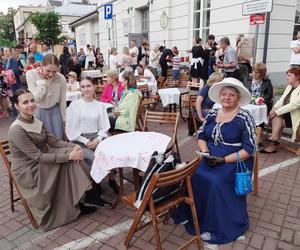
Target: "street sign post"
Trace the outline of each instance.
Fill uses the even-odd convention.
[[[250,15],[250,25],[260,24],[264,24],[265,22],[265,14],[256,14],[254,15]]]
[[[104,7],[104,19],[109,20],[107,19],[112,19],[113,15],[113,5],[111,4],[105,4]]]
[[[111,27],[109,23],[109,20],[112,20],[113,16],[113,5],[111,4],[105,4],[104,7],[104,19],[107,20],[106,27],[108,31],[108,46],[109,44],[108,49],[108,65],[110,68],[110,59],[109,61],[110,57],[111,41],[111,37],[110,30],[111,32]]]
[[[252,1],[243,3],[242,8],[242,15],[244,16],[251,15],[255,14],[272,12],[273,2],[272,0],[255,0],[257,1]]]
[[[272,12],[273,4],[273,0],[257,0],[253,1],[250,1],[243,3],[242,8],[242,16],[246,16],[250,15],[250,25],[256,25],[255,32],[255,36],[253,50],[253,55],[252,64],[254,65],[256,62],[256,55],[258,39],[259,28],[259,24],[264,24],[265,20],[265,13]]]

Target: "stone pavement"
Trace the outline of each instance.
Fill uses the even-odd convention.
[[[248,207],[250,219],[250,227],[244,240],[234,242],[230,244],[219,246],[219,250],[227,250],[232,249],[241,250],[264,249],[268,250],[279,249],[300,249],[300,159],[288,152],[281,149],[278,153],[271,155],[259,155],[259,161],[260,165],[259,192],[258,196],[248,195]],[[94,214],[80,217],[72,223],[46,233],[32,229],[23,207],[17,202],[16,210],[13,214],[10,209],[7,171],[0,160],[0,250],[17,249],[124,249],[123,242],[130,226],[135,211],[120,203],[115,210],[102,208]],[[183,226],[174,226],[170,220],[169,225],[159,225],[163,249],[173,250],[190,237],[184,230]],[[180,120],[179,133],[180,150],[183,160],[191,160],[197,147],[196,138],[187,136],[187,124]],[[135,250],[141,249],[146,250],[155,248],[155,240],[152,227],[149,227],[135,234],[130,249]],[[7,139],[7,131],[10,121],[0,119],[0,139]],[[104,182],[103,187],[106,199],[114,199],[115,197]],[[160,132],[166,132],[167,128],[162,128]],[[126,187],[129,191],[130,187],[128,183]],[[194,245],[189,249],[197,249]]]

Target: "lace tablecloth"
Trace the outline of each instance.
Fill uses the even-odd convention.
[[[101,70],[85,70],[87,71],[82,71],[81,74],[81,78],[90,77],[92,78],[97,77],[101,77],[102,75],[102,74]]]
[[[154,151],[158,151],[160,153],[164,153],[171,139],[169,136],[160,133],[152,132],[128,132],[112,136],[100,142],[95,152],[95,159],[92,166],[91,171],[91,176],[95,182],[99,183],[112,169],[116,168],[120,168],[129,167],[136,168],[142,171],[146,171],[152,155]]]
[[[158,93],[161,99],[163,106],[164,107],[165,107],[170,104],[179,104],[180,92],[178,88],[167,88],[163,89],[159,89],[158,92]]]
[[[261,124],[262,123],[268,123],[268,120],[267,107],[265,104],[261,105],[257,105],[250,104],[246,105],[241,107],[241,108],[249,111],[254,119],[257,126]],[[213,108],[219,108],[222,106],[219,104],[214,104]]]
[[[73,101],[81,98],[82,96],[82,95],[81,91],[75,91],[71,92],[66,92],[66,101]]]

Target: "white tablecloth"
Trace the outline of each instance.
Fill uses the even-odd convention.
[[[72,92],[66,92],[66,101],[73,101],[81,98],[82,94],[81,91],[74,91]]]
[[[147,81],[138,81],[137,84],[137,86],[143,85],[147,84],[149,88],[150,94],[151,95],[156,95],[157,91],[157,83],[155,83]]]
[[[165,107],[170,104],[179,104],[180,92],[178,88],[164,88],[166,89],[162,89],[158,90],[158,93],[162,101],[163,106]]]
[[[164,153],[171,139],[169,136],[160,133],[152,132],[130,132],[128,133],[124,133],[112,136],[100,142],[95,152],[95,159],[92,166],[91,173],[91,177],[98,183],[109,173],[111,169],[129,167],[136,168],[142,171],[146,171],[150,161],[151,156],[155,150],[160,153]]]
[[[81,78],[90,77],[98,77],[102,76],[102,74],[101,70],[89,70],[87,71],[82,71],[81,76]]]
[[[262,123],[268,123],[268,120],[267,107],[265,104],[261,105],[257,105],[249,104],[247,105],[241,107],[241,108],[249,111],[253,117],[257,126]],[[219,108],[222,106],[219,104],[214,104],[213,108]]]

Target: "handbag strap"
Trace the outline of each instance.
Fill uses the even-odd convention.
[[[239,172],[239,168],[241,172],[247,172],[247,169],[245,164],[244,161],[241,160],[239,150],[237,153],[237,172]]]

